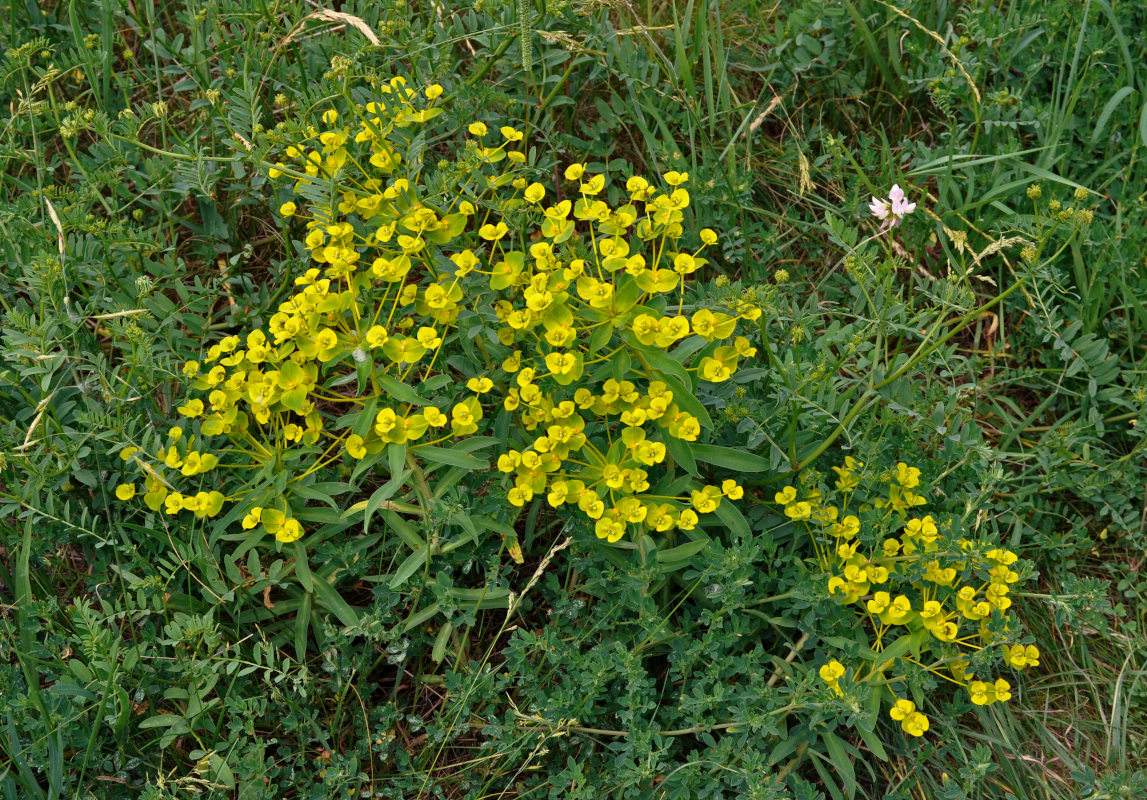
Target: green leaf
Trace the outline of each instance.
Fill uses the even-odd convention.
[[[857,9],[853,3],[843,0],[842,5],[853,20],[853,28],[863,42],[868,53],[868,63],[875,64],[884,79],[884,88],[893,93],[900,84],[894,73],[895,63],[887,59],[887,51],[880,48],[872,31],[868,25],[865,16]]]
[[[302,521],[316,522],[323,524],[336,524],[344,521],[343,512],[339,511],[337,507],[329,508],[304,508],[299,510],[295,513],[295,517]]]
[[[692,378],[682,364],[661,350],[640,344],[631,332],[627,332],[624,337],[628,347],[638,354],[648,366],[660,372],[673,377],[681,384],[689,389],[691,394],[693,386]]]
[[[724,498],[714,513],[728,529],[740,537],[747,538],[753,534],[746,519],[734,501]]]
[[[608,322],[597,326],[590,338],[586,355],[589,356],[604,348],[609,341],[613,333],[613,328]]]
[[[815,749],[812,753],[816,756],[808,760],[819,775],[823,788],[827,790],[832,800],[846,800],[844,794],[840,788],[841,781],[828,766],[829,759]]]
[[[507,536],[512,536],[516,533],[513,526],[486,516],[474,515],[473,519],[476,524],[480,525],[485,529],[497,532]]]
[[[410,475],[410,470],[404,470],[394,476],[385,484],[377,488],[366,503],[363,527],[364,534],[368,532],[371,517],[383,502],[391,498],[406,482]],[[344,513],[344,517],[356,509],[354,505]]]
[[[329,495],[312,487],[305,486],[296,484],[292,489],[292,494],[305,499],[327,504],[333,509],[337,509],[338,505]]]
[[[224,571],[229,579],[236,585],[242,584],[244,580],[232,555],[224,555],[223,560]]]
[[[326,609],[335,615],[344,626],[351,627],[357,626],[360,621],[359,616],[346,602],[330,584],[323,580],[319,580],[314,582],[315,594]]]
[[[450,595],[457,603],[459,607],[473,611],[493,609],[503,609],[508,608],[510,591],[504,587],[497,587],[493,588],[487,587],[475,589],[456,587],[451,590]]]
[[[693,395],[692,391],[675,378],[660,372],[658,376],[673,393],[673,400],[679,408],[697,417],[701,425],[707,429],[713,429],[713,423],[708,412],[697,398]]]
[[[217,755],[213,755],[210,759],[210,764],[214,772],[214,781],[226,787],[233,790],[236,784],[235,778],[231,768],[225,759]]]
[[[308,631],[313,601],[313,595],[309,592],[304,592],[295,618],[295,646],[297,659],[301,662],[305,657]]]
[[[416,550],[409,556],[404,561],[391,578],[390,585],[392,589],[397,589],[416,572],[421,569],[426,564],[429,552],[428,547],[424,545]]]
[[[428,445],[413,448],[414,453],[428,461],[451,466],[462,467],[474,470],[487,470],[490,463],[452,448],[446,448]]]
[[[695,459],[687,443],[683,441],[670,436],[666,436],[665,441],[666,447],[670,455],[673,459],[675,463],[692,475],[699,477],[699,473]]]
[[[744,472],[767,473],[769,469],[769,462],[762,457],[740,450],[728,447],[714,445],[694,444],[691,448],[693,456],[699,461],[723,468]]]
[[[395,475],[402,471],[402,467],[405,462],[407,450],[405,444],[391,443],[387,445],[387,454],[389,467],[391,475]]]
[[[119,715],[113,725],[113,730],[117,736],[122,736],[126,730],[129,722],[132,709],[132,705],[125,689],[121,686],[115,686],[116,703],[120,711]]]
[[[1061,184],[1076,189],[1085,189],[1087,188],[1067,178],[1063,177],[1043,168],[1024,162],[1018,162],[1015,166],[1031,174],[1048,181]]]
[[[912,644],[912,635],[909,633],[899,637],[890,645],[879,652],[878,659],[883,662],[893,660],[909,652]]]
[[[305,591],[309,593],[313,591],[314,581],[307,559],[306,551],[302,541],[294,541],[293,546],[295,554],[295,573]]]
[[[888,761],[888,756],[879,738],[875,732],[862,726],[858,726],[856,729],[864,743],[875,756],[883,761]]]
[[[1134,86],[1124,86],[1113,95],[1105,105],[1095,123],[1091,134],[1088,141],[1088,146],[1091,147],[1095,145],[1105,128],[1109,118],[1121,102],[1135,91]]]
[[[454,467],[443,472],[435,474],[433,482],[432,497],[437,498],[442,498],[455,486],[470,476],[471,470],[459,467]]]
[[[384,373],[376,373],[375,377],[381,389],[392,398],[404,403],[421,406],[429,405],[430,401],[422,397],[411,387]]]
[[[711,344],[701,336],[694,335],[684,338],[669,354],[669,358],[675,361],[683,364],[689,357],[709,346]]]
[[[388,526],[394,529],[407,545],[413,549],[425,546],[426,543],[412,524],[398,515],[395,511],[388,510],[383,512],[383,516],[386,521]]]
[[[439,631],[432,649],[432,658],[435,663],[439,663],[443,660],[450,635],[453,630],[453,625],[447,620]]]
[[[49,687],[48,692],[53,695],[57,695],[67,697],[80,697],[86,700],[94,703],[99,701],[99,697],[92,692],[74,683],[68,682],[58,682]]]
[[[490,436],[474,436],[452,443],[451,449],[461,452],[469,453],[495,445],[499,444],[502,440],[496,437]]]
[[[376,416],[377,398],[370,398],[359,412],[354,416],[354,423],[351,432],[360,436],[365,439],[374,423]]]
[[[866,727],[871,730],[874,730],[879,720],[879,716],[882,697],[886,691],[890,691],[883,685],[873,687],[865,698],[863,723],[862,727]]]
[[[411,615],[403,624],[403,633],[408,632],[420,626],[440,612],[440,608],[434,604]]]
[[[871,661],[876,665],[875,672],[881,672],[891,667],[896,659],[903,656],[909,652],[918,650],[921,643],[927,639],[930,634],[925,628],[915,632],[907,632],[881,651],[877,652],[871,651],[862,654],[866,659]]]
[[[641,534],[636,541],[638,551],[640,555],[642,563],[647,563],[651,558],[656,560],[658,553],[658,548],[656,542],[647,534]]]
[[[421,382],[420,386],[423,391],[431,392],[435,392],[453,383],[453,377],[447,374],[438,374],[427,379]]]
[[[473,519],[467,513],[459,513],[454,516],[454,520],[459,526],[463,528],[472,544],[476,546],[479,544],[478,531],[477,527]]]
[[[682,566],[695,555],[704,551],[711,541],[708,537],[697,541],[693,541],[665,550],[657,550],[655,559],[661,564],[676,568]]]
[[[833,733],[824,733],[821,738],[825,745],[831,762],[836,770],[838,778],[842,780],[848,799],[855,797],[857,786],[854,764],[843,741]]]

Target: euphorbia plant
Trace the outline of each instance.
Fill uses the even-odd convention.
[[[503,126],[498,137],[474,122],[463,158],[427,179],[419,127],[440,114],[438,85],[417,93],[396,77],[373,101],[323,113],[322,129],[310,128],[269,172],[273,180],[292,180],[295,198],[281,204],[282,215],[305,223],[304,246],[312,261],[298,270],[295,292],[259,327],[224,338],[184,367],[189,395],[177,408],[184,421],[154,454],[133,447],[122,452],[144,472],[144,501],[152,510],[213,516],[239,503],[243,526],[291,542],[306,533],[296,513],[311,475],[340,462],[353,466],[352,478],[373,470],[411,477],[393,492],[408,495],[395,508],[424,512],[430,493],[421,464],[468,464],[478,450],[494,448],[508,503],[521,508],[541,496],[553,507],[574,507],[592,523],[597,536],[614,542],[629,532],[688,531],[744,490],[731,478],[715,486],[699,482],[690,448],[712,424],[696,393],[699,383],[727,381],[756,348],[736,328],[762,313],[749,303],[710,309],[687,303],[686,281],[706,264],[704,250],[718,241],[712,229],[687,234],[688,174],[667,171],[660,186],[631,175],[618,205],[605,202],[607,178],[575,163],[565,170],[565,188],[527,181],[522,132]],[[120,498],[131,499],[135,486],[120,486]]]

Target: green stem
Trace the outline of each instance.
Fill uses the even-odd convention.
[[[415,487],[420,499],[424,516],[429,510],[429,504],[432,494],[424,473],[414,458],[412,453],[408,451],[406,455],[406,463],[413,473],[415,481]]]
[[[758,599],[748,604],[749,607],[751,607],[774,602],[778,602],[792,597],[795,595],[795,591],[790,591],[781,594]]]
[[[750,723],[733,721],[710,725],[696,726],[688,728],[656,731],[653,735],[660,736],[683,736],[748,726]],[[590,734],[623,738],[631,735],[631,730],[623,730],[603,729],[572,725],[563,727],[567,730]],[[789,705],[770,711],[769,715],[782,715],[796,709],[796,704]]]
[[[930,355],[949,341],[985,312],[1003,302],[1006,298],[1026,284],[1033,276],[1035,272],[1031,272],[1019,279],[1007,289],[989,301],[962,316],[948,332],[930,345],[923,343],[902,366],[882,381],[874,385],[872,390],[864,395],[824,441],[800,460],[788,474],[794,474],[817,458],[846,430],[849,423],[878,396],[876,391],[888,385],[903,376],[923,359]],[[1065,243],[1049,260],[1053,260],[1066,247]]]
[[[506,51],[518,36],[518,32],[515,31],[503,41],[464,84],[468,88],[473,86],[480,81],[493,65]]]

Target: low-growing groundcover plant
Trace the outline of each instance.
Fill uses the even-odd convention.
[[[789,3],[763,10],[742,2],[643,3],[488,0],[314,4],[15,3],[0,70],[0,251],[11,274],[0,296],[0,798],[693,797],[1137,797],[1144,789],[1143,507],[1142,232],[1141,12],[1124,4]]]

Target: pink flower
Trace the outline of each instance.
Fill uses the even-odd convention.
[[[892,214],[901,219],[915,210],[917,204],[907,202],[906,198],[903,191],[898,184],[894,184],[889,194],[889,198],[892,202]]]
[[[890,213],[891,208],[888,201],[872,196],[869,208],[872,215],[881,220],[886,220]]]
[[[905,216],[912,213],[916,208],[916,203],[907,201],[905,194],[898,184],[894,184],[889,193],[888,199],[884,199],[873,196],[869,205],[869,209],[872,215],[882,221],[881,228],[882,232],[899,224]]]

